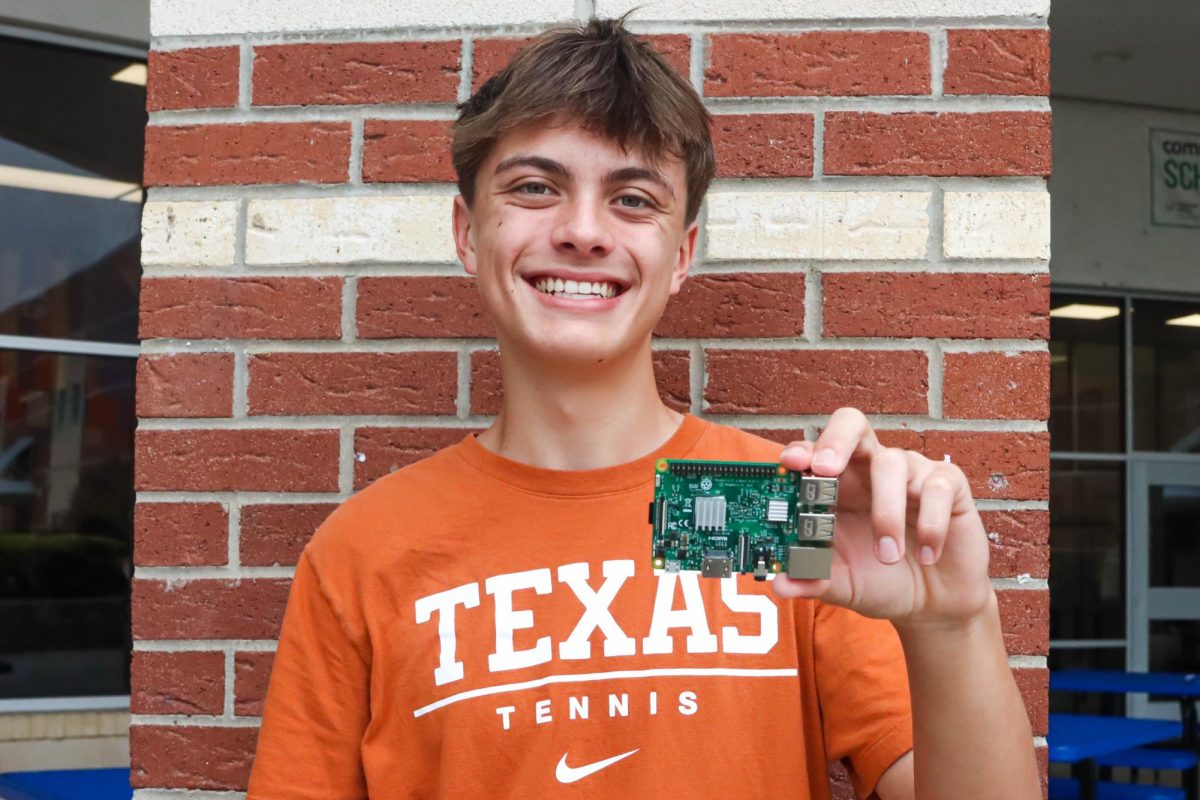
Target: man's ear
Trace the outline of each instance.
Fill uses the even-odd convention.
[[[677,260],[672,270],[670,294],[673,295],[679,292],[687,276],[695,254],[698,235],[698,221],[693,221],[685,232],[677,254]]]
[[[474,231],[471,211],[461,194],[455,197],[453,205],[453,232],[457,254],[467,273],[474,275],[478,275],[474,239]]]

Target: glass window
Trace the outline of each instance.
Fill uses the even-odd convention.
[[[134,388],[135,361],[128,346],[137,342],[142,163],[146,118],[144,82],[113,79],[129,73],[130,59],[0,37],[0,244],[0,336],[48,338],[59,342],[28,341],[0,351],[0,699],[121,695],[129,693],[130,617],[129,594],[132,559]],[[86,352],[113,351],[113,355],[79,355],[79,342],[87,342]]]
[[[1200,588],[1200,487],[1151,485],[1149,489],[1150,537],[1150,585],[1157,587]]]
[[[1049,424],[1052,450],[1062,452],[1123,452],[1122,352],[1123,326],[1122,299],[1056,294],[1051,302],[1051,408]]]
[[[111,79],[130,64],[129,59],[0,38],[0,153],[0,334],[136,343],[143,144],[145,119],[145,87]]]
[[[128,693],[129,611],[133,494],[132,466],[134,359],[68,355],[0,350],[0,568],[0,698],[119,694]]]
[[[1124,465],[1118,462],[1097,462],[1054,460],[1051,464],[1050,510],[1053,545],[1051,549],[1051,638],[1057,640],[1123,639],[1125,635],[1125,580]]]
[[[1135,300],[1133,304],[1134,446],[1136,450],[1200,453],[1200,302],[1175,302]]]
[[[1048,660],[1048,666],[1051,671],[1075,669],[1126,670],[1126,649],[1122,647],[1100,648],[1057,648],[1052,645]],[[1126,699],[1124,694],[1097,693],[1091,692],[1084,693],[1053,691],[1050,695],[1050,712],[1055,713],[1084,713],[1089,714],[1124,715]]]
[[[1183,673],[1200,673],[1200,620],[1151,620],[1150,625],[1150,670]]]

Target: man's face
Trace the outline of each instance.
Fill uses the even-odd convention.
[[[533,123],[511,131],[499,140],[477,174],[475,199],[470,210],[460,196],[455,202],[454,225],[458,254],[468,272],[478,277],[482,300],[498,329],[501,342],[564,366],[610,362],[645,343],[662,314],[669,296],[679,291],[694,253],[697,224],[685,225],[686,185],[683,163],[669,155],[653,164],[636,151],[625,152],[614,142],[574,124]]]

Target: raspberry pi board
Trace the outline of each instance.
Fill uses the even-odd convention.
[[[735,573],[750,573],[759,581],[779,572],[798,579],[829,578],[838,485],[836,478],[822,478],[791,471],[777,463],[662,459],[655,465],[655,495],[648,514],[652,530],[652,565],[668,572],[699,571],[703,577],[727,577]]]

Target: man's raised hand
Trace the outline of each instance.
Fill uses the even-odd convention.
[[[988,543],[965,474],[952,463],[933,461],[916,452],[882,447],[864,414],[850,407],[837,410],[816,442],[793,441],[783,452],[780,463],[792,470],[809,470],[817,476],[840,478],[831,576],[829,580],[793,580],[779,574],[773,582],[777,594],[784,597],[809,597],[851,609],[865,616],[891,620],[898,628],[967,624],[986,610],[993,593],[988,574]]]

